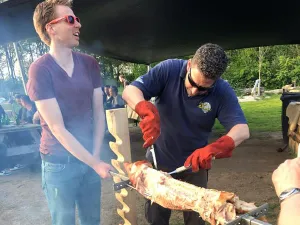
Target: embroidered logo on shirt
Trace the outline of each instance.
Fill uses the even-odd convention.
[[[202,109],[203,112],[206,113],[210,111],[211,111],[211,107],[210,103],[206,102],[200,102],[198,106],[198,108]]]
[[[136,81],[141,83],[144,84],[143,77],[142,76],[138,78],[137,77]]]

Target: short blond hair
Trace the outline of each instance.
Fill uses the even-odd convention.
[[[55,6],[60,5],[66,6],[71,8],[72,6],[72,0],[45,0],[37,5],[34,12],[33,17],[33,21],[35,29],[40,38],[46,45],[50,46],[51,40],[46,30],[46,24],[48,23],[55,18]]]

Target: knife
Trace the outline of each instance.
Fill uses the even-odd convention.
[[[188,167],[182,166],[177,168],[173,171],[168,173],[169,175],[182,172],[188,170],[192,168],[191,166]]]
[[[120,190],[124,188],[129,187],[135,189],[132,185],[128,177],[121,174],[116,173],[112,171],[109,171],[112,176],[116,176],[122,179],[122,181],[117,183],[114,183],[113,186],[113,190],[116,191]]]
[[[133,187],[131,182],[130,182],[129,178],[121,174],[116,173],[112,171],[109,171],[112,176],[117,176],[123,180],[123,181],[116,183],[113,184],[113,190],[116,191],[120,190],[124,188],[127,188],[128,187],[137,191],[139,191],[134,187]],[[150,196],[151,198],[151,194],[150,194],[146,192],[144,192],[143,195],[149,198]]]
[[[151,152],[153,160],[153,162],[156,170],[157,168],[157,164],[155,152],[153,145],[152,145],[147,149]]]

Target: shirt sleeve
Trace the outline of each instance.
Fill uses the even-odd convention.
[[[150,100],[152,96],[153,97],[156,97],[160,95],[164,88],[167,82],[168,76],[168,67],[169,63],[168,60],[167,60],[158,64],[154,67],[147,73],[141,76],[131,83],[131,85],[135,86],[141,90],[146,100]]]
[[[102,78],[100,72],[100,67],[97,61],[93,58],[92,57],[91,68],[91,76],[94,89],[101,87],[102,87],[103,81],[102,83]]]
[[[37,64],[32,64],[29,69],[28,76],[28,81],[26,86],[28,94],[28,95],[32,101],[35,101],[47,99],[54,98],[55,96],[53,88],[52,80],[50,72],[43,66],[41,66]]]
[[[230,84],[225,84],[229,86],[225,87],[222,95],[223,97],[220,102],[220,105],[218,109],[218,119],[220,122],[225,128],[228,132],[233,126],[240,124],[247,124],[247,122],[238,100],[238,99],[234,91],[229,85]]]

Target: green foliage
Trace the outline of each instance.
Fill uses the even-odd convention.
[[[300,56],[298,56],[294,58],[292,58],[284,56],[280,56],[278,61],[279,68],[277,74],[276,78],[275,76],[275,81],[276,81],[282,85],[282,86],[286,84],[292,83],[293,81],[297,81],[300,73]]]
[[[282,46],[262,47],[263,55],[262,54],[261,79],[261,85],[267,89],[279,89],[286,84],[290,84],[294,81],[297,81],[300,74],[300,47],[297,45],[284,45]],[[248,49],[233,50],[227,51],[230,61],[228,68],[222,77],[228,81],[235,88],[246,88],[253,87],[255,80],[259,78],[259,61],[260,55],[259,48],[246,48]]]
[[[258,74],[257,53],[257,49],[251,48],[247,49],[237,50],[227,51],[230,62],[228,68],[225,72],[223,76],[224,79],[228,80],[229,83],[235,88],[249,87],[253,86],[256,79],[258,79]]]
[[[280,45],[282,46],[261,47],[232,50],[227,51],[230,61],[227,69],[223,76],[235,89],[237,92],[241,89],[253,87],[254,83],[259,77],[259,70],[261,73],[261,86],[267,89],[278,89],[287,84],[291,84],[294,81],[298,81],[300,70],[300,45]],[[101,70],[101,76],[110,84],[116,84],[120,87],[119,76],[124,75],[128,81],[132,81],[147,72],[147,65],[137,64],[131,63],[109,58],[99,55],[92,54],[80,48],[75,51],[80,51],[92,55],[99,63]],[[11,92],[24,89],[21,82],[21,75],[13,45],[14,44],[10,43],[0,47],[0,92]],[[27,75],[30,64],[40,56],[49,51],[49,47],[36,38],[22,41],[16,43],[17,48],[21,56],[21,63],[26,76]],[[187,59],[192,58],[192,56],[183,56],[177,58]],[[149,67],[153,67],[160,62],[154,62]]]
[[[132,73],[129,77],[128,75],[128,80],[132,81],[139,77],[140,76],[145,74],[146,72],[147,74],[148,67],[147,69],[147,65],[139,64],[133,64],[132,71]]]

